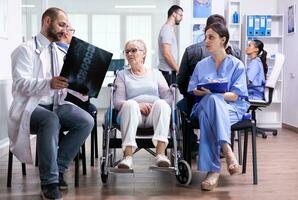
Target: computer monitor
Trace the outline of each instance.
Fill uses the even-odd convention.
[[[111,60],[110,64],[108,68],[108,71],[114,71],[114,73],[115,73],[120,70],[124,69],[125,64],[125,60],[123,59],[112,59],[112,62]]]

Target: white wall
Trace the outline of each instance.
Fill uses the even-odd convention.
[[[277,4],[278,0],[245,0],[241,0],[241,6],[243,15],[244,14],[259,14],[276,13],[277,11]],[[282,0],[279,0],[280,1]]]
[[[183,15],[183,19],[180,24],[179,27],[179,57],[181,61],[184,51],[186,47],[192,44],[192,30],[193,24],[205,24],[206,20],[207,19],[194,19],[192,18],[193,12],[193,8],[192,6],[193,0],[180,0],[180,5],[183,9],[184,10]],[[225,5],[224,1],[222,0],[212,0],[212,14],[218,13],[216,14],[224,15]]]
[[[285,18],[285,27],[284,32],[285,37],[284,44],[285,62],[283,72],[283,123],[293,126],[297,128],[298,126],[298,117],[297,113],[298,109],[298,94],[297,90],[298,86],[298,64],[297,66],[298,60],[297,54],[298,34],[297,30],[298,26],[297,6],[296,9],[296,15],[295,19],[296,23],[296,33],[288,36],[287,29],[287,12],[288,6],[295,4],[298,6],[298,0],[284,0],[282,1],[278,1],[279,12],[284,14]]]
[[[7,31],[7,38],[0,38],[0,55],[1,67],[0,80],[6,79],[11,79],[10,62],[10,55],[12,51],[21,41],[21,33],[22,29],[21,22],[21,0],[9,0],[11,1],[6,1],[8,2]]]
[[[8,2],[7,33],[7,38],[0,38],[0,61],[1,65],[0,80],[0,146],[7,136],[7,116],[8,110],[12,100],[11,95],[11,80],[10,82],[11,77],[10,56],[11,52],[21,43],[21,35],[22,31],[21,20],[21,0],[11,0],[6,2]]]

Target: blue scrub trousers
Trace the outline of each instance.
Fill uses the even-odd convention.
[[[200,126],[200,138],[199,153],[198,168],[200,171],[213,172],[220,172],[220,150],[222,145],[226,143],[230,144],[231,136],[231,125],[239,121],[240,120],[235,109],[229,104],[225,101],[222,94],[217,94],[213,93],[205,96],[201,99],[199,103],[195,104],[192,110],[191,117],[195,117],[198,121]]]

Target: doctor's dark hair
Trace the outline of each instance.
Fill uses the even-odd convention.
[[[209,26],[214,23],[220,23],[226,26],[226,22],[225,18],[221,15],[217,14],[212,14],[214,15],[210,15],[207,19],[206,24],[206,26]]]
[[[43,22],[45,18],[46,17],[48,17],[46,16],[50,17],[51,20],[54,21],[56,20],[59,14],[59,12],[62,12],[66,14],[65,11],[64,11],[61,9],[56,7],[53,7],[49,8],[43,13],[41,21],[43,26]]]
[[[258,51],[257,56],[260,57],[261,61],[263,65],[263,67],[265,78],[268,71],[268,66],[266,60],[267,62],[267,53],[264,49],[264,43],[262,41],[255,39],[253,40],[251,41],[253,41],[256,48],[258,48]]]
[[[177,5],[173,5],[173,7],[172,5],[168,11],[168,18],[175,12],[179,10],[183,10],[182,11],[184,10],[179,6]]]
[[[226,39],[224,45],[226,49],[226,45],[227,46],[229,39],[229,32],[226,26],[221,23],[214,23],[210,25],[205,28],[205,36],[207,31],[207,30],[211,29],[218,34],[221,38],[225,37]],[[229,52],[226,53],[229,54]]]

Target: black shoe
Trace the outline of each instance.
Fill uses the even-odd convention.
[[[63,173],[59,173],[59,181],[58,186],[60,190],[67,190],[68,189],[68,185],[66,181],[64,180]]]
[[[42,191],[41,192],[41,196],[43,200],[63,200],[62,195],[58,188],[58,184],[56,183],[52,183],[54,184],[42,185],[41,187]]]

